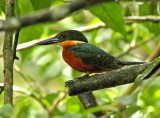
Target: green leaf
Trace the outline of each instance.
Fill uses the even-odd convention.
[[[120,103],[124,105],[136,106],[137,104],[138,94],[139,92],[138,91],[134,93],[133,94],[124,96],[117,98],[115,98],[116,102]]]
[[[46,101],[50,103],[50,106],[52,104],[54,99],[58,96],[58,93],[52,93],[48,94],[45,98]]]
[[[139,6],[139,15],[142,16],[151,14],[150,8],[151,6],[151,2],[144,2],[143,4]]]
[[[152,50],[150,48],[147,44],[145,44],[141,46],[144,51],[150,55],[151,53],[152,55]]]
[[[0,116],[3,116],[7,118],[10,118],[12,114],[12,105],[10,104],[5,104],[7,105],[3,105],[5,106],[1,108],[0,111]]]
[[[0,15],[2,11],[3,12],[5,13],[5,7],[6,5],[5,0],[0,0]]]
[[[146,26],[150,32],[156,34],[154,35],[159,35],[160,31],[160,23],[152,24],[154,23],[145,23]]]
[[[132,115],[136,112],[141,109],[139,106],[134,106],[126,108],[124,114],[125,112],[125,116],[123,116],[127,118],[132,117]]]
[[[31,0],[32,5],[35,11],[36,10],[37,10],[50,7],[52,2],[51,0]]]
[[[80,104],[77,97],[71,97],[73,98],[68,98],[66,104],[66,111],[69,113],[78,113],[80,110]]]
[[[157,12],[158,11],[157,8],[158,10],[157,3],[158,1],[154,2],[145,2],[141,5],[139,5],[139,14],[140,16],[151,15],[158,15]]]
[[[159,57],[153,62],[151,62],[153,63],[146,68],[148,69],[145,69],[145,71],[136,77],[138,78],[135,79],[135,83],[134,84],[136,85],[141,82],[142,82],[145,77],[148,76],[157,65],[160,64],[160,57]]]
[[[125,33],[124,21],[123,17],[121,13],[121,10],[117,3],[113,2],[108,2],[110,3],[106,3],[94,6],[89,8],[90,12],[96,16],[108,26],[124,35]]]
[[[19,1],[15,4],[17,4],[16,7],[15,11],[17,16],[23,16],[27,14],[32,13],[34,12],[33,7],[30,1],[31,0],[24,0],[26,1],[22,0],[17,0]]]
[[[20,10],[19,6],[18,1],[15,1],[14,10],[15,16],[17,16],[17,18],[20,14]]]

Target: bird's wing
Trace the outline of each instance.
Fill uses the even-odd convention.
[[[105,69],[103,70],[111,69],[115,69],[119,68],[119,66],[116,62],[115,58],[107,53],[101,49],[91,44],[87,43],[84,43],[80,44],[73,46],[67,48],[67,50],[71,51],[71,53],[78,57],[82,59],[83,63],[88,64],[86,65],[91,65],[98,69]]]

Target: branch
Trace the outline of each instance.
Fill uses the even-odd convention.
[[[17,29],[23,27],[32,25],[43,22],[52,22],[47,20],[48,17],[45,17],[46,20],[40,22],[39,20],[39,23],[37,18],[41,19],[43,18],[43,14],[39,12],[41,12],[41,11],[34,13],[37,15],[33,16],[35,15],[28,16],[21,18],[17,19],[18,18],[11,18],[7,21],[3,20],[0,21],[0,31],[3,30],[10,30]],[[128,24],[135,23],[135,22],[139,23],[148,22],[159,23],[160,21],[160,16],[126,16],[128,17],[124,17],[125,23]],[[79,28],[74,29],[77,30],[81,31],[86,32],[96,29],[108,27],[103,23],[101,22],[99,23]],[[22,19],[26,21],[26,24],[24,21],[24,23],[20,25],[20,23],[19,23],[20,26],[17,25],[19,24],[13,24],[17,22],[21,22],[21,20],[19,19]],[[27,21],[30,16],[33,19],[28,21]],[[42,12],[46,11],[46,15],[47,14],[47,10],[43,10],[42,11]],[[35,21],[33,24],[28,24],[32,22]],[[63,17],[62,15],[63,19],[65,16]],[[54,19],[53,21],[55,22]],[[54,12],[54,9],[53,10]]]
[[[5,34],[3,49],[4,59],[4,93],[5,91],[4,96],[4,103],[7,104],[14,104],[12,103],[13,101],[13,88],[12,90],[13,86],[13,66],[14,60],[12,46],[13,35],[13,31],[6,31]],[[14,0],[7,0],[6,3],[6,17],[7,19],[12,16],[14,16]]]
[[[146,63],[144,64],[131,66],[131,67],[119,69],[106,73],[100,74],[96,74],[92,76],[86,77],[88,78],[72,80],[66,82],[66,86],[68,87],[68,91],[70,96],[75,95],[82,93],[96,90],[105,88],[114,87],[120,85],[122,85],[134,82],[136,77],[146,69],[150,64],[151,63]]]
[[[13,70],[14,68],[15,72],[17,72],[26,83],[28,84],[29,88],[30,89],[34,90],[39,96],[42,96],[38,93],[41,93],[39,91],[44,87],[39,85],[37,88],[37,85],[39,84],[34,81],[32,81],[33,79],[29,77],[26,77],[26,76],[20,69],[17,65],[14,65]],[[43,92],[45,92],[44,90]],[[28,80],[29,79],[31,80]]]
[[[51,118],[52,117],[52,113],[56,108],[59,103],[67,96],[67,92],[64,92],[62,96],[58,97],[58,99],[56,101],[55,99],[51,106],[48,110],[48,118]]]
[[[95,97],[92,92],[85,92],[87,93],[78,94],[78,97],[84,108],[87,109],[89,108],[98,106],[98,104]],[[99,112],[94,112],[94,114],[97,118],[98,117],[102,116],[106,114],[104,111],[97,111]]]
[[[50,9],[45,9],[41,10],[29,15],[22,17],[19,18],[13,17],[4,21],[1,20],[0,23],[0,31],[5,30],[13,30],[28,26],[33,25],[40,23],[49,22],[55,22],[64,18],[70,14],[74,12],[83,8],[84,8],[95,5],[99,3],[106,2],[115,1],[117,0],[89,0],[91,1],[85,0],[76,0],[78,1],[68,4],[66,4],[62,6],[56,8]],[[149,17],[145,17],[140,19],[136,18],[129,18],[128,21],[129,19],[132,23],[133,20],[137,20],[138,22],[143,21],[149,21],[158,22],[160,21],[159,18],[150,16]],[[144,0],[137,0],[140,1],[146,1]],[[120,0],[123,1],[128,1],[126,0]]]
[[[126,22],[127,23],[140,22],[145,22],[143,21],[147,22],[150,21],[148,22],[152,22],[156,23],[160,22],[160,16],[127,16],[129,17],[125,17],[124,19]]]
[[[153,51],[153,52],[146,60],[146,62],[150,62],[154,60],[156,58],[160,56],[160,50],[159,52],[160,48],[160,41],[157,47],[156,45],[156,47]],[[139,85],[135,86],[132,84],[124,91],[124,92],[122,96],[128,95],[132,93]]]
[[[146,60],[146,62],[151,62],[152,61],[159,56],[160,56],[160,50],[159,52],[160,48],[160,42],[157,47],[156,46],[156,50],[155,48],[152,54],[152,55],[149,56]],[[126,89],[122,95],[122,96],[126,96],[129,95],[135,91],[141,84],[141,83],[136,85],[135,86],[133,82],[131,85],[130,83],[130,86]],[[112,103],[112,106],[116,107],[120,109],[122,109],[126,106],[124,105],[119,102],[116,101]],[[111,114],[114,113],[113,111]]]
[[[93,25],[77,28],[73,30],[77,30],[82,32],[86,32],[97,29],[106,27],[105,24],[104,24],[101,22]],[[35,46],[33,45],[39,41],[40,40],[34,40],[32,41],[31,41],[24,43],[18,45],[16,50],[18,51],[29,48]],[[149,42],[150,41],[154,39],[155,38],[151,38],[151,39],[144,41],[143,41],[138,44],[134,46],[130,46],[125,52],[117,56],[118,57],[120,58],[121,57],[125,55],[132,50],[139,47],[144,44]],[[3,54],[2,52],[0,55],[0,59],[3,55]]]
[[[98,22],[98,23],[91,25],[78,28],[77,28],[73,30],[77,30],[83,32],[87,32],[97,29],[104,28],[108,27],[102,22]]]
[[[16,50],[17,48],[19,35],[20,29],[18,29],[15,34],[15,37],[13,47],[13,51],[14,59],[18,59],[17,60],[19,59],[16,54]]]
[[[49,110],[47,106],[43,101],[43,100],[39,98],[35,95],[33,94],[28,95],[30,96],[39,102],[46,111],[49,112]]]
[[[92,25],[82,27],[74,29],[75,30],[82,31],[80,32],[85,32],[92,31],[93,30],[107,27],[104,23],[100,22],[99,23]],[[32,47],[38,40],[35,40],[31,41],[21,44],[18,45],[17,50],[17,51]],[[122,54],[117,57],[122,57],[123,56],[133,49],[134,49],[148,42],[149,41],[151,40],[149,40],[147,41],[141,42],[141,43],[132,47],[132,46],[125,52]],[[126,17],[124,18],[126,23],[129,21],[126,19],[132,19],[130,18],[135,17],[138,19],[134,19],[133,23],[137,21],[136,20],[138,21],[139,19],[143,19],[143,17],[149,17],[147,16],[128,16],[130,17]],[[155,17],[157,20],[158,18],[157,17],[158,16],[153,16],[153,19]],[[3,55],[3,53],[1,53],[0,56],[1,58]],[[152,19],[148,20],[146,21],[152,21]],[[145,21],[144,19],[143,23]]]
[[[80,10],[80,9],[88,7],[99,3],[105,2],[114,1],[114,0],[83,0],[77,0],[77,1],[70,4],[66,4],[62,6],[56,8],[50,9],[46,9],[35,12],[34,14],[28,15],[24,17],[17,18],[13,17],[2,22],[0,22],[0,31],[5,30],[13,30],[18,29],[22,27],[28,26],[44,22],[55,22],[64,18],[75,11]]]
[[[160,22],[160,16],[126,16],[125,18],[124,16],[125,24],[137,23],[136,22],[138,23],[149,22],[157,23]],[[74,29],[76,30],[84,32],[87,32],[93,30],[102,28],[106,28],[107,27],[103,22],[99,22],[99,23],[91,25],[78,28]]]
[[[148,40],[142,41],[138,44],[133,46],[131,44],[130,46],[125,52],[117,56],[117,58],[120,58],[127,54],[132,50],[137,48],[143,45],[144,44],[145,44],[153,40],[155,37],[152,37],[152,38]]]

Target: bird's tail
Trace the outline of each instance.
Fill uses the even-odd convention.
[[[117,63],[120,65],[132,65],[143,64],[147,62],[127,62],[121,61]]]
[[[115,58],[115,59],[117,63],[118,64],[123,66],[124,65],[132,65],[143,64],[147,62],[133,62],[121,61],[119,59]]]

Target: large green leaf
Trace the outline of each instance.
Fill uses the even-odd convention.
[[[88,9],[90,10],[90,12],[94,14],[96,16],[108,26],[124,35],[125,33],[124,21],[123,17],[121,13],[121,10],[117,3],[113,2],[109,2],[109,3],[100,4],[92,7]]]
[[[79,102],[77,97],[71,97],[73,98],[68,98],[66,104],[66,109],[68,113],[77,113],[81,110],[80,107],[80,102]]]
[[[136,112],[141,109],[139,106],[131,106],[133,107],[129,107],[125,109],[124,116],[125,117],[127,118],[128,116],[128,118],[131,117],[132,117],[132,115]]]
[[[6,5],[5,0],[0,0],[0,15],[1,13],[1,12],[5,12],[5,5],[6,7],[5,3]]]
[[[145,77],[146,77],[152,72],[154,68],[158,66],[159,63],[160,65],[160,57],[158,57],[155,61],[151,62],[153,63],[146,68],[148,69],[145,69],[145,71],[137,76],[135,80],[135,85],[141,83],[139,82],[143,82],[141,81],[145,79]]]
[[[22,0],[20,0],[16,1],[16,2],[15,6],[16,4],[15,11],[16,16],[25,16],[27,14],[33,13],[34,11],[34,10],[30,1],[31,0],[24,0],[26,1]]]
[[[50,7],[52,2],[51,0],[31,0],[32,5],[35,11],[36,10],[37,10]]]

